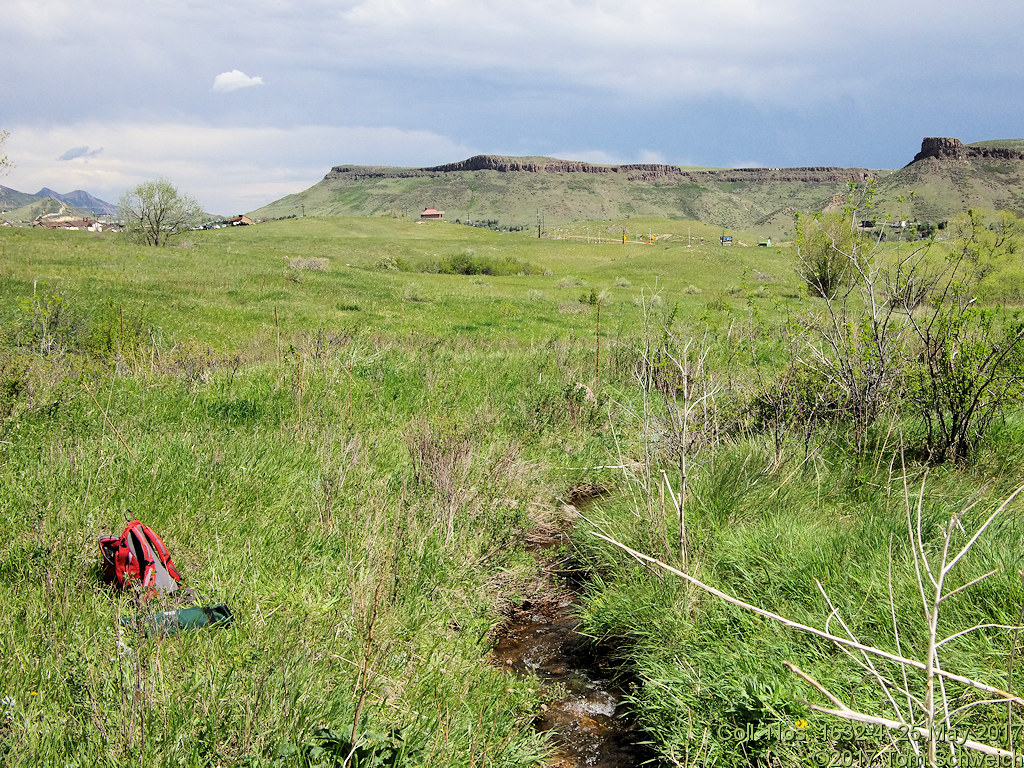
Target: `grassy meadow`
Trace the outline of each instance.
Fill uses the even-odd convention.
[[[6,765],[297,765],[510,766],[543,764],[550,748],[530,725],[546,694],[535,681],[516,679],[488,663],[487,652],[505,606],[536,589],[538,564],[523,548],[529,530],[556,522],[574,488],[602,491],[574,523],[571,558],[592,574],[581,622],[621,663],[638,719],[665,765],[807,765],[834,753],[911,755],[915,740],[841,731],[844,721],[810,709],[830,702],[782,665],[791,660],[851,705],[883,713],[906,702],[887,699],[871,673],[835,646],[734,608],[593,535],[599,532],[747,601],[813,626],[839,631],[837,614],[863,642],[921,658],[928,647],[906,521],[922,510],[920,550],[934,562],[952,513],[955,550],[1023,480],[1024,423],[1014,402],[1002,410],[967,459],[934,463],[923,456],[921,420],[899,409],[886,411],[852,442],[849,425],[770,416],[771,393],[801,393],[775,385],[803,345],[797,333],[820,308],[797,275],[795,247],[719,247],[719,230],[693,222],[642,220],[574,225],[559,239],[389,218],[308,218],[188,234],[166,249],[140,248],[111,235],[14,229],[0,232],[0,688],[0,754]],[[207,601],[230,605],[233,624],[163,637],[141,634],[133,601],[101,584],[96,537],[138,516],[163,536],[186,583]],[[1010,504],[950,573],[951,590],[998,571],[950,600],[938,627],[948,636],[980,624],[1017,626],[1024,606],[1021,504]],[[1020,689],[1017,632],[991,625],[944,645],[944,666],[1002,689]],[[1020,713],[949,683],[957,724],[1008,750]],[[981,303],[1016,302],[1017,257],[1000,252]],[[685,527],[671,500],[685,480]],[[798,722],[802,741],[770,731]],[[616,234],[613,243],[586,242],[599,230]],[[906,694],[923,698],[923,683],[910,681]],[[706,395],[691,412],[692,384]]]

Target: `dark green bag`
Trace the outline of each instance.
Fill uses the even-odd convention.
[[[229,608],[225,604],[210,606],[198,606],[163,612],[148,616],[143,619],[143,625],[146,636],[152,636],[156,634],[173,634],[185,629],[197,629],[205,626],[217,624],[227,624],[233,621],[233,617]],[[127,626],[132,623],[132,619],[123,617],[121,624]]]

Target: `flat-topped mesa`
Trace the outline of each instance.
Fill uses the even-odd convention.
[[[617,165],[601,165],[580,161],[572,161],[541,157],[525,157],[521,158],[490,155],[478,155],[462,161],[429,167],[402,168],[381,166],[335,166],[324,178],[328,180],[345,177],[351,179],[433,177],[451,173],[485,171],[504,173],[565,174],[620,174],[631,182],[677,181],[684,182],[833,182],[844,183],[849,180],[861,183],[871,174],[866,168],[815,167],[716,169],[695,169],[672,165],[653,163],[644,163]]]
[[[663,180],[668,182],[721,183],[741,182],[746,183],[798,182],[805,183],[835,183],[844,184],[849,181],[862,183],[871,177],[871,172],[865,168],[811,167],[772,168],[770,167],[693,170],[675,166],[651,165],[619,165],[619,170],[627,175],[628,181],[653,182]]]
[[[696,179],[740,181],[752,181],[760,179],[775,181],[843,181],[850,179],[861,183],[869,173],[861,168],[816,167],[723,169],[695,170],[673,165],[652,163],[613,165],[601,165],[580,161],[570,161],[551,158],[518,158],[487,155],[478,155],[463,161],[439,166],[415,169],[423,173],[443,173],[486,170],[501,172],[517,172],[563,174],[570,173],[601,174],[624,174],[629,181],[653,181],[661,179]]]
[[[948,137],[928,137],[923,139],[921,150],[914,158],[912,163],[928,158],[949,158],[961,160],[979,158],[1012,159],[1024,159],[1024,153],[1007,147],[979,146],[964,145],[959,139]]]
[[[500,172],[555,173],[618,173],[624,166],[606,165],[598,165],[582,161],[570,161],[551,158],[522,158],[488,155],[477,155],[466,160],[432,167],[421,168],[416,170],[429,173],[442,173],[486,170]]]
[[[912,163],[930,157],[940,158],[944,157],[961,158],[966,157],[966,148],[959,139],[947,137],[925,137],[922,142],[921,150],[914,158]]]
[[[490,170],[501,172],[539,172],[545,170],[544,166],[530,159],[498,156],[492,155],[477,155],[466,160],[432,167],[420,168],[416,170],[427,172],[452,172]]]
[[[519,172],[539,173],[549,170],[548,163],[537,162],[536,158],[519,158],[488,155],[477,155],[466,160],[430,167],[414,167],[408,168],[381,166],[364,166],[354,165],[334,166],[324,179],[344,177],[356,179],[371,178],[395,178],[428,177],[449,173],[478,171]]]

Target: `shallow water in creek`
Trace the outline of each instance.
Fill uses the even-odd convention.
[[[637,743],[641,736],[633,729],[627,708],[623,703],[623,692],[614,684],[615,671],[595,647],[592,639],[577,632],[576,599],[572,585],[577,582],[578,573],[562,570],[556,564],[545,568],[551,589],[542,596],[513,607],[492,652],[494,662],[520,675],[532,675],[555,697],[538,715],[534,724],[538,732],[551,732],[558,750],[550,765],[560,768],[622,768],[640,765],[651,757],[650,751]],[[565,541],[561,533],[532,537],[529,548],[536,553],[559,546]]]

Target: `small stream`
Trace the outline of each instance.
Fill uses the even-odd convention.
[[[535,676],[553,698],[537,716],[534,725],[539,732],[551,733],[558,750],[550,765],[560,768],[622,768],[640,765],[654,757],[650,750],[638,743],[642,737],[632,726],[627,706],[623,703],[624,691],[615,684],[616,671],[591,638],[577,632],[578,595],[585,582],[583,574],[547,553],[568,543],[563,532],[535,532],[529,537],[528,548],[541,562],[547,584],[541,596],[511,608],[508,621],[499,634],[492,655],[494,661],[517,674]]]

